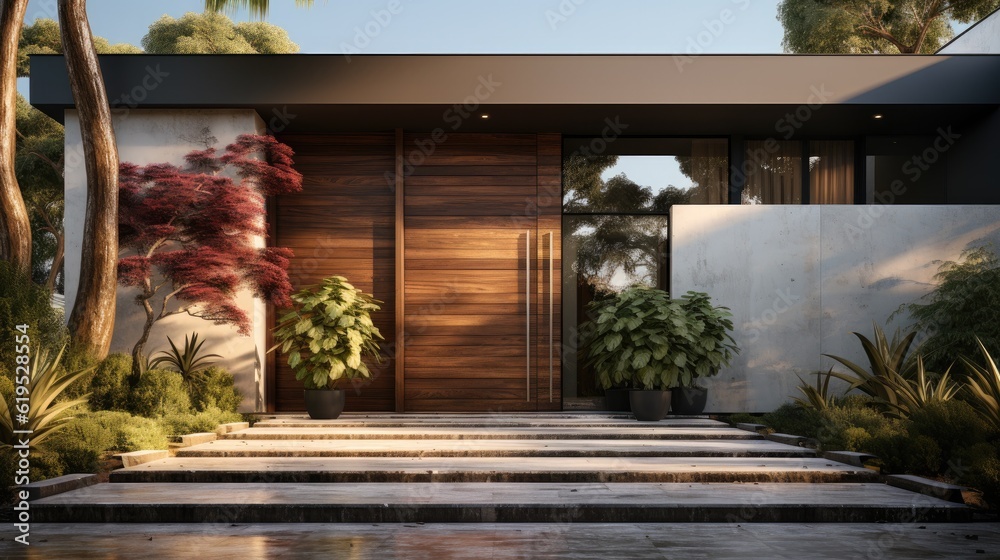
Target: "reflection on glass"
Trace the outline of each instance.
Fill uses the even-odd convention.
[[[564,390],[567,397],[595,397],[604,394],[596,385],[593,373],[583,365],[588,349],[580,345],[580,326],[591,318],[588,314],[587,305],[592,301],[609,297],[633,285],[642,285],[666,289],[668,281],[667,216],[590,215],[584,216],[566,215],[564,219],[563,322],[567,329],[563,339],[567,345],[563,352]]]
[[[748,171],[742,197],[742,204],[800,204],[802,199],[801,142],[795,141],[777,141],[773,140],[763,141],[746,141],[746,166]]]
[[[589,368],[582,366],[588,349],[579,347],[580,327],[588,320],[587,303],[613,295],[634,284],[668,289],[669,263],[667,244],[667,214],[673,204],[727,204],[729,195],[728,139],[658,138],[619,138],[612,143],[586,138],[565,140],[563,163],[564,212],[563,237],[563,386],[564,406],[590,408],[598,405],[588,398],[602,395]]]
[[[674,153],[587,156],[584,150],[569,151],[563,162],[564,188],[564,212],[569,213],[666,213],[672,204],[716,204],[728,202],[728,142],[723,139],[671,139],[663,148]]]

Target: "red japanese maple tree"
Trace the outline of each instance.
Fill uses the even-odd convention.
[[[142,167],[129,163],[120,164],[119,231],[121,258],[118,265],[119,284],[140,289],[135,301],[146,312],[142,334],[132,350],[134,382],[138,380],[143,349],[154,323],[168,316],[184,313],[220,324],[235,325],[241,335],[250,335],[251,319],[234,301],[238,291],[245,288],[277,307],[289,306],[292,289],[287,272],[291,250],[283,247],[258,247],[254,239],[266,236],[264,197],[301,191],[302,175],[292,168],[292,149],[270,136],[242,135],[219,156],[214,148],[193,151],[185,157],[186,165],[152,164]]]

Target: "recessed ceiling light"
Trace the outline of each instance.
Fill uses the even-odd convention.
[[[873,119],[878,120],[883,119],[883,114],[880,114],[878,113],[873,115]]]
[[[480,118],[485,120],[490,118],[490,115],[487,113],[483,113],[479,116],[482,117]]]

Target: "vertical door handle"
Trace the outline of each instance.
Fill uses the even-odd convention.
[[[531,230],[526,230],[526,281],[525,285],[526,303],[526,402],[531,402],[531,396],[530,381],[531,373],[531,312],[530,308],[531,294],[531,262],[532,256],[530,248],[530,236]]]
[[[549,307],[548,311],[549,317],[549,330],[548,334],[549,344],[549,354],[548,358],[549,372],[549,403],[553,402],[554,354],[554,233],[549,230],[549,257],[548,261],[549,269],[549,284],[548,288],[549,294]]]

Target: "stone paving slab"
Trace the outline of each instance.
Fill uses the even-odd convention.
[[[580,522],[715,522],[737,519],[743,522],[817,522],[970,521],[972,510],[965,506],[880,484],[798,484],[792,483],[730,484],[650,484],[646,483],[590,484],[461,483],[275,484],[256,483],[246,484],[110,484],[106,483],[34,501],[32,508],[36,521],[191,523],[225,519],[234,522],[546,522],[556,520]]]
[[[262,458],[230,457],[174,457],[112,472],[109,479],[114,482],[499,482],[860,482],[877,478],[875,471],[817,458],[807,458],[627,457],[521,457],[514,459],[482,457],[434,457],[424,458],[394,457],[346,457],[342,458],[284,457]]]
[[[732,439],[745,440],[764,439],[760,435],[735,428],[723,427],[687,427],[664,425],[650,425],[633,422],[626,426],[618,427],[567,426],[563,427],[511,427],[481,428],[420,426],[406,427],[359,427],[347,426],[342,429],[331,427],[257,427],[223,434],[219,439],[468,439],[695,439]]]
[[[299,440],[230,439],[214,441],[178,450],[175,456],[182,457],[466,457],[577,457],[600,456],[629,457],[647,456],[654,457],[792,457],[815,456],[814,450],[763,440],[497,440]]]
[[[659,426],[680,427],[729,428],[729,424],[704,417],[670,417],[658,422],[639,422],[630,414],[527,414],[430,414],[426,415],[366,414],[345,414],[337,419],[329,420],[314,420],[304,416],[284,416],[259,420],[255,425],[261,427],[411,427],[419,426],[438,427],[612,427]]]
[[[0,546],[0,558],[82,559],[130,558],[140,555],[150,558],[179,559],[214,557],[247,560],[282,558],[309,558],[365,560],[499,560],[532,558],[590,560],[622,559],[661,560],[666,558],[736,560],[763,559],[826,559],[863,558],[914,559],[1000,558],[1000,523],[925,524],[911,523],[861,524],[737,523],[671,524],[571,524],[558,522],[541,524],[234,524],[226,522],[209,524],[32,524],[30,548],[12,542],[11,528],[5,528]]]

